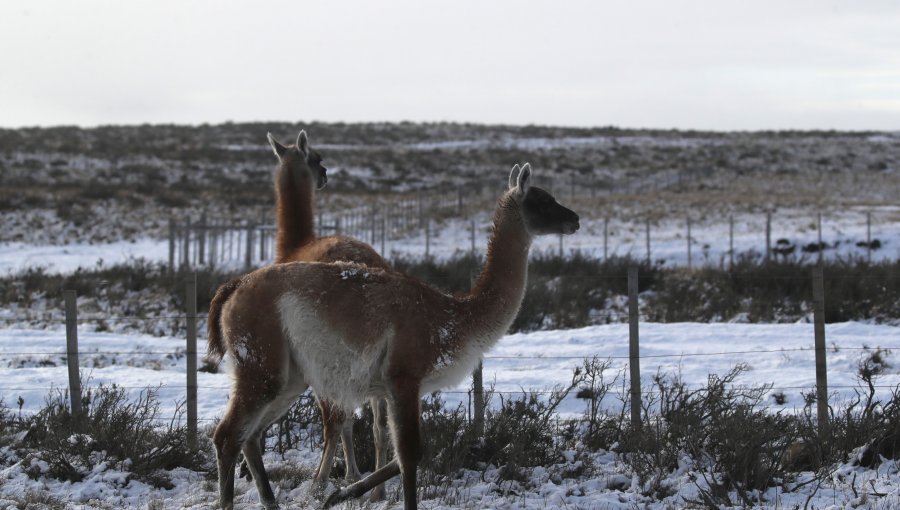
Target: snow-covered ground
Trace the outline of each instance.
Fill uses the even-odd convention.
[[[43,268],[46,272],[56,274],[66,274],[74,272],[80,268],[92,270],[102,266],[109,266],[127,263],[139,257],[154,262],[168,262],[168,243],[149,239],[144,239],[136,242],[123,241],[99,244],[35,245],[20,243],[0,243],[0,275],[16,274],[31,268]]]
[[[792,411],[803,406],[801,393],[813,390],[815,378],[812,325],[808,323],[768,325],[740,324],[640,324],[642,381],[648,391],[652,377],[659,372],[676,375],[693,388],[705,384],[709,373],[723,374],[740,362],[751,367],[737,382],[751,386],[773,384],[773,393],[782,391],[788,399],[780,406],[770,399],[771,409]],[[505,336],[485,357],[484,380],[499,392],[542,391],[570,381],[572,370],[586,357],[612,358],[607,378],[627,379],[628,325],[616,324],[572,330],[546,331]],[[602,475],[583,480],[550,481],[546,470],[538,469],[533,472],[533,491],[506,496],[491,479],[471,478],[456,496],[423,500],[423,508],[680,508],[684,497],[696,497],[687,472],[675,473],[673,481],[684,483],[678,494],[660,502],[645,498],[622,463],[611,453],[598,453],[594,459]],[[185,339],[82,331],[79,336],[80,363],[84,385],[117,384],[135,395],[147,387],[159,387],[162,419],[172,415],[178,402],[185,400]],[[18,464],[0,471],[0,507],[5,495],[20,495],[28,491],[45,491],[74,505],[144,508],[154,500],[164,508],[207,508],[215,502],[216,490],[199,474],[183,470],[173,473],[175,489],[157,490],[105,467],[79,483],[63,483],[50,480],[31,480]],[[34,330],[11,327],[0,331],[0,397],[17,412],[14,405],[21,396],[23,414],[40,409],[50,388],[66,388],[65,329]],[[773,507],[801,507],[810,496],[810,508],[857,508],[858,497],[849,486],[851,476],[857,476],[856,487],[888,495],[868,498],[868,508],[897,508],[900,503],[900,465],[888,461],[876,471],[841,466],[830,483],[815,492],[812,485],[793,493],[769,493]],[[858,360],[876,348],[900,352],[900,328],[862,323],[827,324],[828,370],[831,403],[838,404],[854,390]],[[224,373],[198,375],[199,413],[201,425],[210,423],[223,413],[231,379]],[[267,466],[300,464],[313,469],[319,451],[303,449],[286,457],[267,454]],[[305,508],[315,503],[309,499],[307,483],[297,488],[285,488],[279,496],[285,508]],[[890,367],[878,383],[882,397],[900,382],[900,367],[892,354],[886,355]],[[257,492],[244,480],[238,481],[238,508],[253,508]],[[468,381],[444,394],[447,401],[468,403]],[[582,413],[586,404],[570,396],[560,410],[568,415]],[[622,404],[612,397],[604,405],[613,410]],[[374,508],[400,508],[399,502],[378,504]]]

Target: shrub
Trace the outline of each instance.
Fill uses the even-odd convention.
[[[46,464],[46,475],[69,481],[79,481],[98,464],[105,462],[130,472],[138,478],[165,487],[170,483],[160,471],[182,466],[196,469],[203,467],[206,461],[201,453],[207,448],[192,451],[188,448],[186,427],[182,422],[182,410],[161,426],[157,425],[159,418],[159,404],[156,398],[156,390],[149,388],[141,392],[137,400],[129,401],[124,388],[102,385],[88,391],[83,398],[85,416],[79,420],[71,414],[68,396],[59,390],[49,395],[43,408],[28,420],[28,432],[25,445],[31,447],[29,474],[34,477],[44,474],[42,464]]]
[[[560,436],[556,420],[556,409],[572,390],[585,382],[580,368],[574,371],[572,381],[566,386],[557,386],[545,395],[533,391],[527,392],[523,391],[521,395],[505,397],[498,395],[500,401],[498,410],[488,405],[484,425],[484,435],[479,445],[473,451],[471,461],[475,467],[487,465],[495,465],[501,468],[499,474],[501,480],[522,480],[524,476],[523,468],[538,466],[549,466],[565,460],[562,451],[563,444],[557,440]]]
[[[858,363],[857,378],[859,385],[853,398],[832,410],[830,418],[830,447],[824,451],[832,462],[853,460],[865,467],[871,467],[879,465],[882,458],[893,459],[900,458],[900,385],[894,388],[890,397],[885,401],[876,396],[877,379],[891,366],[887,360],[891,352],[877,348],[870,350],[866,350]],[[864,446],[855,459],[849,459],[859,446]]]
[[[655,390],[645,405],[644,423],[626,432],[622,442],[625,461],[638,475],[647,492],[658,496],[667,494],[670,489],[664,486],[664,480],[688,458],[705,482],[696,484],[703,504],[722,505],[742,504],[752,506],[751,491],[765,489],[783,474],[781,461],[798,436],[798,428],[794,418],[770,412],[760,406],[771,387],[748,388],[733,386],[734,380],[748,367],[740,364],[724,376],[710,375],[706,387],[692,391],[680,380],[659,374],[655,378]],[[738,501],[731,501],[730,493],[736,495]]]
[[[17,439],[15,435],[23,429],[21,418],[14,416],[4,399],[0,399],[0,448],[15,444]],[[20,396],[20,403],[23,402]]]
[[[279,427],[270,429],[270,435],[274,435],[275,439],[274,451],[284,454],[287,450],[299,447],[304,440],[310,443],[322,443],[322,422],[320,409],[315,399],[309,394],[305,394],[298,399],[283,417],[275,422]]]
[[[585,359],[581,368],[583,375],[583,381],[578,387],[576,397],[587,401],[586,422],[587,426],[583,433],[583,440],[586,446],[594,450],[610,448],[621,439],[621,434],[625,420],[625,406],[621,406],[619,413],[615,415],[609,415],[601,411],[601,405],[608,395],[610,391],[619,381],[619,376],[624,376],[624,368],[610,380],[605,379],[605,372],[613,365],[610,359],[603,360],[595,357]]]
[[[471,449],[477,439],[477,432],[473,422],[468,419],[465,409],[461,404],[454,408],[448,408],[440,393],[436,392],[422,401],[422,430],[424,441],[424,454],[421,466],[431,474],[442,476],[452,476],[465,467],[470,466]]]

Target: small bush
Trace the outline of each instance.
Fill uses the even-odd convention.
[[[61,391],[49,394],[44,408],[30,418],[26,446],[31,447],[31,476],[46,474],[55,478],[71,481],[79,481],[98,464],[105,462],[130,472],[140,479],[164,486],[169,483],[161,471],[181,466],[200,469],[206,461],[200,453],[206,449],[191,451],[186,444],[187,436],[186,426],[181,423],[182,410],[169,420],[159,425],[159,406],[154,389],[143,390],[137,400],[130,402],[123,388],[102,385],[87,392],[83,398],[84,418],[78,419],[71,414],[68,396]]]
[[[465,409],[461,404],[454,408],[448,408],[438,391],[422,401],[422,430],[424,441],[424,454],[421,466],[429,472],[441,476],[452,476],[465,467],[470,466],[471,449],[477,439],[477,433],[473,422],[468,419]]]
[[[583,376],[583,382],[579,386],[575,397],[586,400],[587,404],[586,420],[587,426],[582,439],[586,446],[594,450],[610,448],[621,439],[621,432],[625,423],[625,406],[621,407],[617,415],[609,415],[603,412],[601,405],[624,372],[624,368],[610,380],[605,377],[605,372],[613,366],[610,359],[603,360],[594,357],[585,359],[581,368]]]
[[[783,474],[781,461],[798,436],[798,427],[794,418],[771,412],[760,406],[771,387],[750,388],[734,387],[734,380],[748,367],[739,365],[724,376],[711,375],[705,388],[690,390],[682,381],[657,374],[655,392],[647,401],[642,426],[627,431],[622,443],[624,459],[641,479],[646,492],[660,496],[666,495],[670,489],[664,486],[665,478],[687,460],[705,480],[697,486],[704,504],[725,505],[753,505],[751,494],[754,490],[764,490]],[[731,494],[735,495],[738,501],[731,501]]]
[[[322,431],[322,421],[320,409],[316,401],[309,393],[299,398],[282,418],[276,421],[277,427],[273,426],[270,430],[270,435],[274,435],[275,440],[274,451],[284,454],[288,450],[299,447],[304,440],[311,444],[321,444],[323,440]]]
[[[476,466],[495,465],[501,468],[499,475],[501,480],[522,480],[525,474],[523,468],[538,466],[549,466],[563,461],[561,434],[557,428],[556,413],[558,407],[571,391],[584,382],[584,376],[580,369],[576,369],[568,386],[557,386],[546,395],[542,395],[537,392],[524,392],[519,396],[504,397],[499,394],[500,404],[497,410],[488,405],[484,426],[484,435],[478,447],[474,450],[471,460]]]
[[[882,458],[893,459],[900,459],[900,385],[894,388],[890,397],[885,401],[876,396],[877,379],[890,367],[888,360],[891,351],[876,348],[864,352],[858,364],[857,377],[859,385],[853,398],[832,410],[830,418],[830,429],[831,439],[825,452],[833,462],[853,460],[865,467],[871,467],[879,465]],[[865,446],[855,459],[849,458],[861,446]]]

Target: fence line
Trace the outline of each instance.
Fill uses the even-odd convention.
[[[486,389],[484,394],[496,394],[513,395],[525,393],[529,394],[546,395],[555,393],[555,390],[547,390],[525,389],[521,387],[514,389]],[[773,386],[768,387],[773,390],[816,390],[816,385],[790,386]],[[0,391],[38,391],[47,390],[47,387],[0,387]],[[164,388],[172,387],[171,385],[147,386],[127,386],[115,384],[116,388],[136,390],[145,390],[159,387]],[[233,387],[229,385],[215,386],[201,386],[196,387],[200,389],[223,390],[227,392]],[[471,394],[473,390],[442,390],[440,394]],[[850,389],[859,388],[859,385],[831,385],[828,389]],[[872,385],[872,388],[881,389],[895,389],[896,385]],[[701,382],[697,384],[684,384],[684,388],[705,388]],[[654,395],[656,390],[642,390],[641,395]],[[298,398],[308,397],[307,393]],[[94,389],[103,385],[95,385]],[[205,421],[202,417],[197,421]]]
[[[316,235],[344,234],[367,242],[374,247],[380,246],[382,255],[387,256],[388,243],[411,238],[422,238],[415,243],[425,248],[425,257],[431,256],[432,241],[436,233],[435,219],[454,217],[461,219],[465,201],[461,192],[457,197],[446,197],[439,193],[422,194],[388,204],[372,204],[339,214],[317,214]],[[275,249],[275,225],[266,224],[264,214],[257,223],[249,220],[239,223],[210,220],[203,213],[198,221],[169,219],[169,266],[171,270],[242,261],[245,270],[272,260]],[[840,241],[831,247],[822,240],[823,219],[821,212],[815,215],[814,221],[818,241],[805,244],[793,243],[782,236],[773,242],[773,209],[765,212],[764,233],[760,232],[761,253],[765,261],[784,260],[799,256],[823,257],[826,250],[838,249]],[[683,225],[687,266],[692,269],[696,261],[695,248],[703,248],[704,265],[710,265],[709,254],[710,244],[697,240],[695,218],[687,216]],[[866,211],[859,216],[865,227],[865,240],[859,239],[854,246],[867,261],[871,261],[873,252],[884,248],[882,239],[872,238],[872,211]],[[728,232],[727,249],[720,251],[719,265],[734,267],[735,240],[734,215],[728,215]],[[642,257],[650,264],[654,259],[653,221],[647,217],[643,222],[644,247]],[[610,219],[603,218],[603,248],[596,247],[606,260],[610,255]],[[472,220],[469,225],[472,254],[485,248],[476,244],[478,225]],[[559,254],[565,254],[565,236],[559,236]],[[636,240],[631,249],[639,250]]]
[[[763,350],[730,351],[716,352],[657,354],[649,354],[641,355],[639,359],[653,359],[732,355],[749,354],[774,354],[794,352],[814,352],[818,348],[798,348]],[[487,355],[482,357],[485,361],[494,359],[501,360],[583,360],[590,355],[574,356],[491,356]],[[80,351],[80,354],[114,354],[118,355],[131,354],[186,354],[186,351],[145,351],[141,350],[119,351]],[[0,351],[1,355],[66,355],[67,351],[16,352],[12,351]],[[847,347],[833,346],[827,349],[834,354],[843,351],[871,351],[871,347]],[[631,355],[605,355],[603,359],[631,359]]]
[[[642,390],[640,375],[640,360],[652,358],[681,358],[695,356],[735,355],[759,353],[766,354],[805,351],[814,351],[816,355],[816,394],[819,431],[823,436],[828,433],[828,394],[824,321],[824,277],[821,265],[812,271],[815,324],[814,329],[815,348],[769,349],[760,349],[697,353],[661,354],[640,356],[639,347],[639,311],[637,306],[638,268],[632,265],[628,271],[629,304],[628,308],[629,338],[629,356],[607,356],[608,359],[629,359],[628,370],[630,377],[629,391],[632,423],[641,424],[642,396],[654,393]],[[186,313],[183,317],[189,319],[186,333],[185,353],[188,358],[186,372],[187,403],[186,407],[189,437],[195,445],[198,418],[197,413],[197,379],[196,340],[196,320],[199,316],[196,310],[196,274],[190,273],[185,281]],[[66,354],[68,363],[69,387],[73,415],[81,414],[81,398],[74,398],[80,391],[81,386],[78,359],[77,334],[77,310],[74,291],[66,291],[67,351],[31,353],[39,355],[53,355]],[[497,359],[549,360],[558,359],[585,359],[585,356],[485,356],[484,360]],[[169,351],[93,351],[88,354],[181,354],[177,350],[173,353]],[[483,422],[485,409],[482,405],[473,419]],[[484,392],[519,394],[525,390],[505,391],[495,389]],[[839,347],[834,350],[863,350],[868,348],[864,347]],[[228,389],[226,386],[201,386],[206,389]],[[450,394],[471,393],[457,390],[445,392]],[[812,389],[812,387],[802,386],[786,388]],[[6,355],[17,354],[8,351]],[[0,390],[14,390],[0,387]],[[18,391],[27,391],[21,387]],[[475,384],[475,392],[479,387]]]

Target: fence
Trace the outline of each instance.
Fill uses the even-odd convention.
[[[196,445],[198,416],[197,411],[197,320],[206,318],[197,314],[196,274],[188,274],[185,282],[184,293],[186,299],[185,315],[177,318],[186,320],[185,351],[187,358],[185,384],[187,398],[186,410],[190,444]],[[646,392],[641,386],[641,359],[662,357],[685,358],[684,354],[642,356],[640,350],[640,328],[638,304],[638,269],[632,266],[628,272],[628,334],[629,348],[627,359],[630,376],[629,395],[630,393],[632,423],[641,423],[642,397]],[[815,391],[819,418],[820,434],[828,433],[828,401],[829,395],[824,317],[823,271],[819,265],[811,269],[814,311]],[[78,318],[74,291],[65,291],[66,317],[66,350],[72,411],[75,416],[84,412],[81,408],[81,384],[79,373],[79,357],[77,331]],[[482,423],[485,411],[483,380],[480,364],[473,377],[473,387],[470,391],[470,406],[474,402],[473,419],[477,423]],[[730,352],[706,353],[702,356],[728,355],[739,354],[741,350]],[[770,351],[744,351],[742,353],[767,352],[784,354],[784,350],[774,349]],[[524,358],[547,360],[554,356],[542,356],[538,358]],[[223,393],[228,391],[228,386],[220,386]],[[484,359],[491,360],[498,357],[487,355]],[[845,346],[840,349],[855,349]]]
[[[560,235],[557,240],[536,240],[537,246],[563,254],[568,250],[605,258],[624,254],[649,261],[666,261],[691,268],[706,265],[734,267],[736,256],[743,252],[755,252],[766,260],[800,258],[819,260],[825,256],[854,257],[872,261],[874,254],[895,258],[887,251],[899,249],[890,240],[900,238],[897,225],[885,213],[884,220],[873,222],[873,211],[845,213],[837,219],[822,215],[785,217],[778,211],[768,211],[760,215],[729,216],[720,223],[701,222],[689,216],[682,220],[622,222],[606,219],[582,222],[593,234],[587,237],[581,233],[570,239]],[[435,254],[465,250],[476,253],[484,249],[488,229],[473,220],[463,221],[460,214],[466,203],[460,192],[457,196],[420,195],[391,204],[362,206],[342,214],[317,215],[317,235],[345,234],[367,242],[386,257],[406,240],[418,251],[409,255],[428,257]],[[232,223],[207,219],[205,215],[198,220],[170,221],[169,232],[168,267],[172,269],[188,269],[196,266],[240,263],[245,270],[274,260],[275,227],[262,218],[257,222]],[[437,218],[457,217],[456,228],[469,232],[442,232]]]
[[[195,223],[189,218],[179,222],[172,218],[169,223],[168,268],[188,268],[198,265],[215,265],[243,259],[245,269],[253,267],[254,263],[267,261],[274,258],[276,226],[267,223],[264,215],[258,222],[246,221],[242,224],[207,219],[205,214]],[[425,232],[427,255],[432,217],[442,215],[461,215],[465,202],[462,190],[449,194],[419,193],[414,196],[386,203],[363,206],[342,214],[318,214],[316,223],[317,235],[344,234],[366,241],[374,247],[381,246],[381,253],[386,253],[386,243],[400,239],[414,232]]]

